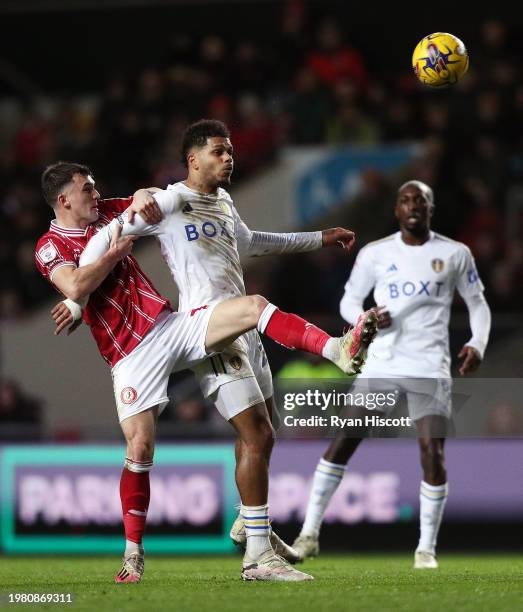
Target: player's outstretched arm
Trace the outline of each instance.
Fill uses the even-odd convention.
[[[355,239],[354,232],[341,228],[333,228],[321,231],[286,233],[278,233],[251,231],[239,215],[237,211],[233,206],[234,227],[240,256],[249,256],[254,257],[259,256],[313,251],[323,247],[338,246],[349,249],[353,246]]]
[[[80,267],[92,264],[100,258],[109,250],[114,232],[119,227],[121,231],[121,237],[133,236],[135,238],[150,235],[160,235],[163,230],[163,221],[171,216],[177,209],[179,205],[179,196],[176,192],[160,190],[150,194],[148,190],[139,190],[148,193],[154,200],[162,216],[157,216],[154,207],[153,212],[155,218],[160,218],[159,222],[151,224],[144,220],[141,214],[136,215],[137,211],[132,214],[132,222],[130,218],[134,203],[121,215],[113,220],[90,239],[80,258]]]
[[[241,257],[257,257],[257,256],[304,252],[316,250],[322,247],[322,232],[276,233],[253,231],[250,230],[240,216],[233,205],[232,210],[234,222],[234,230],[237,241],[238,251]]]
[[[322,230],[322,247],[340,247],[349,251],[355,243],[356,238],[354,232],[345,228],[338,227]]]

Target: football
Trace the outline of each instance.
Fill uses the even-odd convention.
[[[412,65],[416,76],[423,84],[433,87],[446,87],[459,81],[467,71],[469,64],[469,57],[464,43],[454,35],[442,32],[436,32],[425,37],[417,44],[412,57]]]

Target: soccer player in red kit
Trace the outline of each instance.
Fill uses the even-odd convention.
[[[60,163],[48,168],[42,176],[42,187],[45,199],[56,212],[57,218],[51,222],[49,230],[37,242],[35,257],[37,268],[58,290],[72,300],[78,299],[86,293],[92,294],[89,303],[84,310],[84,320],[89,325],[102,357],[111,367],[134,350],[158,319],[172,311],[169,302],[158,293],[131,255],[132,238],[116,238],[107,254],[91,265],[78,270],[79,258],[89,239],[99,229],[128,208],[153,222],[161,219],[161,212],[150,205],[133,202],[132,198],[100,200],[89,169],[81,164]],[[127,541],[139,546],[149,500],[149,471],[153,463],[135,456],[129,446],[121,479],[120,490]],[[135,390],[131,388],[122,392],[124,401],[131,402]],[[58,212],[59,208],[65,209],[63,215]]]
[[[168,400],[166,393],[168,376],[171,372],[190,367],[223,348],[244,332],[261,325],[269,337],[287,346],[325,355],[326,350],[342,353],[345,371],[353,372],[358,369],[376,329],[375,314],[368,314],[352,333],[342,339],[334,338],[295,315],[281,312],[260,296],[237,297],[213,304],[205,304],[186,312],[173,313],[167,301],[158,294],[130,255],[131,240],[119,238],[119,231],[113,232],[111,246],[95,263],[77,268],[80,256],[89,238],[107,225],[130,205],[129,215],[140,214],[147,223],[157,223],[162,214],[150,198],[129,200],[100,200],[90,170],[84,166],[62,162],[48,168],[42,176],[43,191],[56,216],[49,231],[38,242],[36,256],[38,269],[70,300],[78,301],[92,294],[84,310],[84,320],[90,325],[102,355],[111,366],[120,423],[127,442],[127,456],[121,482],[121,494],[127,544],[122,568],[116,578],[116,582],[138,582],[143,574],[143,554],[142,539],[149,500],[149,474],[153,461],[156,419]],[[266,448],[273,434],[271,426],[255,421],[247,423],[254,453],[263,467]],[[311,579],[307,575],[285,566],[274,579],[293,580]],[[58,332],[64,327],[57,318]]]

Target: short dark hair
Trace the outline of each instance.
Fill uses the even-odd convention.
[[[406,182],[401,185],[398,190],[398,195],[405,187],[412,186],[420,190],[425,196],[428,202],[434,207],[434,195],[433,191],[431,187],[425,183],[418,180],[413,179]]]
[[[200,148],[205,146],[208,138],[217,137],[230,138],[230,132],[226,125],[221,121],[208,119],[202,119],[188,126],[184,133],[182,140],[181,155],[183,164],[188,168],[187,156],[190,150],[194,147]]]
[[[41,186],[44,197],[47,203],[53,208],[55,208],[57,198],[63,187],[72,181],[75,174],[79,174],[83,176],[93,175],[91,171],[86,165],[70,162],[60,161],[47,167],[42,174],[41,179]]]

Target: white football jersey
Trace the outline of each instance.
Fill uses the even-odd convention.
[[[142,236],[153,235],[159,240],[163,256],[170,269],[179,291],[179,311],[190,310],[212,302],[245,295],[245,289],[240,257],[246,255],[253,256],[311,251],[322,247],[322,235],[321,231],[278,234],[250,230],[241,219],[228,192],[220,187],[214,194],[201,193],[189,188],[181,181],[157,192],[153,195],[165,217],[159,224],[148,225],[139,215],[135,216],[133,224],[128,223],[126,212],[119,218],[123,236],[131,234]],[[99,232],[90,240],[80,260],[82,266],[97,260],[109,247],[114,222]]]
[[[214,195],[196,192],[181,182],[168,186],[166,191],[154,194],[166,217],[158,226],[151,226],[149,233],[156,235],[160,242],[162,254],[170,269],[179,291],[179,310],[187,310],[210,302],[219,297],[223,299],[245,295],[245,288],[238,250],[236,222],[239,217],[229,193],[220,187]]]
[[[409,246],[401,239],[401,232],[397,233],[365,246],[360,252],[345,287],[345,299],[362,304],[367,295],[374,289],[373,296],[377,305],[386,307],[391,316],[392,324],[389,328],[380,330],[369,350],[369,357],[362,373],[379,372],[378,376],[450,377],[450,361],[448,330],[451,306],[455,289],[464,297],[480,294],[484,289],[478,275],[472,253],[465,245],[433,232],[427,242],[420,246]]]
[[[156,235],[161,244],[162,253],[170,268],[180,293],[179,310],[191,309],[210,302],[246,295],[240,257],[309,251],[320,248],[322,243],[322,232],[307,232],[279,234],[251,231],[241,219],[228,192],[219,187],[215,194],[200,193],[188,187],[181,181],[154,195],[165,216],[164,220],[157,226],[150,226],[149,233]]]

